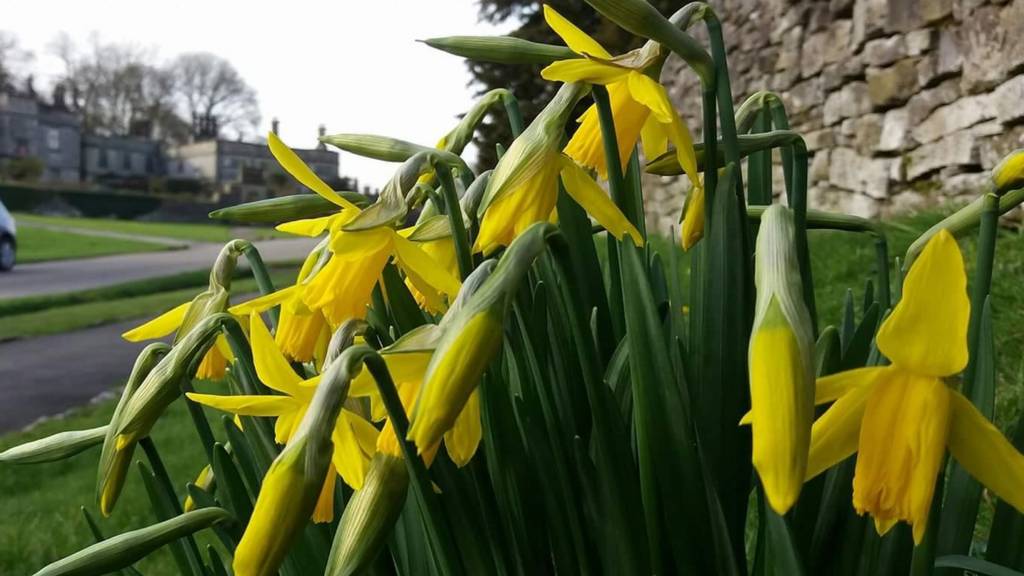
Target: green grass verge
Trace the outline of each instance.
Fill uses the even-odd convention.
[[[18,230],[18,262],[22,264],[35,262],[84,258],[126,253],[145,252],[167,250],[169,246],[140,240],[134,240],[87,235],[21,225]]]
[[[151,525],[157,521],[136,468],[130,470],[122,496],[110,518],[101,519],[94,497],[99,451],[97,446],[69,460],[46,464],[0,467],[0,545],[0,575],[33,574],[45,565],[94,543],[80,509],[85,506],[100,523],[101,528],[108,537],[129,530]],[[199,440],[184,404],[177,400],[155,426],[152,436],[174,482],[180,499],[184,496],[184,483],[195,478],[205,457]],[[106,424],[113,412],[115,400],[107,400],[76,410],[66,418],[42,423],[27,431],[0,436],[0,451],[15,445],[66,430],[90,428]],[[135,565],[146,576],[171,576],[179,573],[167,547]],[[199,534],[198,542],[202,550],[217,540],[208,530]],[[215,431],[223,431],[219,413],[207,410],[207,415]],[[207,384],[204,391],[215,392],[221,385]],[[134,459],[145,459],[142,450],[137,450]]]
[[[205,242],[225,242],[233,238],[238,229],[227,225],[212,223],[169,223],[97,218],[85,218],[46,216],[22,213],[14,214],[17,222],[32,223],[114,232],[144,236],[155,236]],[[242,236],[248,239],[257,239],[289,236],[269,228],[250,227],[244,229]]]
[[[0,323],[0,342],[13,339],[48,335],[125,320],[153,316],[191,299],[206,283],[206,277],[204,272],[202,284],[148,294],[117,299],[102,299],[7,316]],[[271,268],[271,276],[275,286],[284,286],[294,280],[296,272],[293,268]],[[247,278],[234,281],[231,289],[234,294],[256,293],[258,288],[254,279]]]

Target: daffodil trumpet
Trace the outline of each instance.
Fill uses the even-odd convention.
[[[891,361],[891,365],[850,370],[817,380],[815,403],[835,402],[813,425],[806,477],[810,478],[857,452],[852,504],[859,513],[872,515],[878,532],[883,535],[899,520],[911,525],[915,543],[920,543],[927,527],[934,488],[947,449],[963,468],[1019,512],[1024,510],[1024,456],[962,395],[944,382],[962,371],[968,362],[967,331],[970,312],[963,258],[952,234],[942,229],[930,239],[904,281],[903,296],[876,336],[877,349]]]

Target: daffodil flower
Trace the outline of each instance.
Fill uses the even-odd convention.
[[[546,4],[544,10],[545,20],[554,32],[560,36],[569,48],[584,58],[555,61],[542,71],[542,77],[550,81],[577,82],[606,85],[614,118],[620,161],[624,166],[641,138],[647,159],[655,159],[667,150],[669,140],[675,145],[678,160],[690,179],[694,190],[701,188],[690,130],[676,112],[664,87],[656,79],[666,58],[658,44],[653,42],[641,49],[615,58],[596,41]],[[580,164],[597,170],[601,178],[607,178],[607,166],[596,105],[592,105],[579,119],[580,126],[564,151]]]
[[[609,232],[619,239],[628,234],[636,245],[642,245],[644,239],[597,183],[571,159],[558,150],[567,115],[584,92],[582,86],[575,84],[565,84],[525,131],[515,139],[497,165],[488,182],[487,188],[478,210],[481,220],[474,250],[488,254],[501,246],[506,246],[533,223],[553,220],[558,191],[558,180],[560,176],[568,194]]]
[[[253,312],[250,322],[253,356],[257,373],[262,383],[281,395],[240,395],[228,396],[192,393],[186,394],[191,400],[232,414],[250,416],[275,417],[275,442],[286,445],[295,433],[312,400],[319,381],[319,376],[304,380],[296,374],[280,351],[259,315]],[[326,522],[332,520],[335,470],[349,486],[356,490],[362,487],[369,461],[376,449],[378,431],[371,424],[356,413],[343,408],[333,432],[334,450],[331,467],[314,514],[314,522]]]
[[[318,236],[326,231],[330,231],[331,260],[304,284],[302,299],[308,308],[320,311],[332,325],[336,326],[347,320],[364,317],[375,286],[386,264],[393,258],[409,280],[423,296],[429,308],[440,309],[444,306],[444,296],[454,298],[460,286],[459,279],[441,266],[419,246],[391,227],[381,226],[358,230],[344,230],[343,226],[360,214],[361,210],[330,189],[301,159],[272,133],[269,137],[270,150],[283,168],[304,185],[338,205],[341,210],[338,214],[319,218],[300,220],[279,225],[278,230],[308,236]]]
[[[806,478],[810,478],[857,452],[852,502],[858,513],[872,514],[878,533],[884,534],[899,520],[911,524],[915,543],[920,543],[926,529],[935,484],[946,448],[968,472],[1013,507],[1024,513],[1024,456],[961,394],[947,386],[942,379],[961,373],[968,361],[967,336],[970,305],[962,256],[953,236],[943,229],[930,240],[918,260],[914,263],[904,283],[903,298],[880,328],[876,338],[878,348],[891,362],[890,366],[853,369],[817,380],[816,399],[817,404],[835,402],[813,425]]]

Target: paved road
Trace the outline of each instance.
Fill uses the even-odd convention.
[[[137,320],[123,322],[43,337],[0,343],[0,432],[23,428],[42,417],[56,415],[83,404],[124,381],[130,373],[136,356],[147,343],[130,343],[121,339],[119,334],[138,324]]]
[[[56,261],[17,265],[11,272],[0,274],[0,299],[78,291],[131,281],[174,274],[181,272],[207,268],[213,263],[222,246],[221,244],[193,244],[187,249],[172,251],[108,256],[87,259]],[[314,240],[299,238],[295,239],[275,239],[254,242],[265,262],[296,260],[302,259],[315,244]]]

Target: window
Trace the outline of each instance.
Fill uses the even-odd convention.
[[[46,132],[46,136],[47,146],[50,150],[58,150],[60,147],[60,133],[58,129],[52,128],[48,128]]]
[[[122,167],[124,171],[131,171],[132,167],[131,160],[131,155],[127,152],[125,152],[122,157]]]
[[[97,151],[98,157],[98,166],[102,169],[106,169],[109,165],[109,161],[110,159],[108,154],[110,151],[105,149],[101,149]]]

